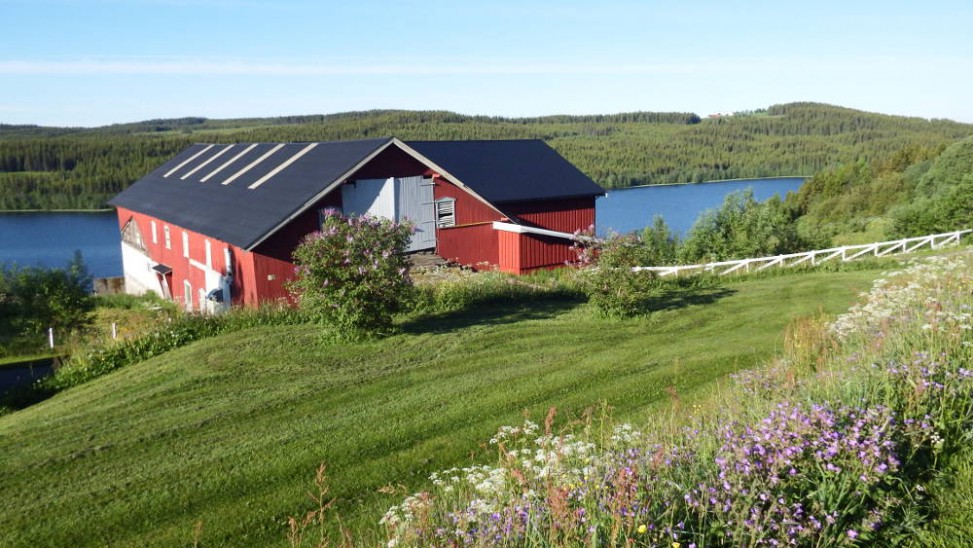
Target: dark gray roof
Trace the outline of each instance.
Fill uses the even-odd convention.
[[[471,141],[420,141],[405,143],[390,138],[368,140],[302,143],[194,144],[110,200],[109,205],[127,208],[247,249],[252,248],[330,191],[346,177],[389,145],[398,146],[433,169],[465,186],[489,203],[599,196],[605,191],[540,140]]]
[[[110,200],[110,205],[128,208],[247,249],[251,248],[283,223],[318,199],[320,194],[349,170],[390,143],[390,138],[367,140],[313,143],[208,145],[200,144],[193,145]]]
[[[541,140],[477,140],[473,141],[410,141],[406,144],[457,179],[489,202],[499,204],[507,202],[578,197],[588,197],[604,195],[605,191],[588,177]]]

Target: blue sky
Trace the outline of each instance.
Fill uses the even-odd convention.
[[[0,122],[91,126],[158,118],[197,116],[216,118],[314,114],[386,108],[449,110],[467,114],[520,116],[648,111],[732,112],[794,101],[817,101],[876,112],[973,122],[973,2],[937,0],[913,1],[631,1],[577,2],[569,0],[417,1],[321,0],[0,0]]]

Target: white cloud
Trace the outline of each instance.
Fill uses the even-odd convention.
[[[870,72],[893,69],[900,71],[907,67],[928,70],[948,64],[954,71],[958,63],[969,65],[970,60],[942,59],[931,60],[921,59],[907,60],[875,57],[867,59],[798,59],[758,58],[739,60],[693,60],[658,63],[554,63],[548,62],[449,60],[426,63],[393,62],[295,63],[230,59],[85,59],[63,60],[0,60],[0,75],[186,75],[219,76],[248,75],[277,76],[377,75],[590,75],[726,73],[781,71],[853,71]]]
[[[973,60],[966,58],[891,57],[872,56],[835,58],[813,57],[763,57],[728,59],[669,59],[664,62],[621,62],[599,63],[596,59],[570,63],[530,60],[443,58],[426,62],[411,60],[388,59],[380,62],[351,60],[316,62],[290,62],[271,59],[255,60],[208,58],[88,58],[57,60],[39,60],[17,59],[0,60],[0,75],[42,75],[65,76],[124,75],[259,76],[393,75],[586,75],[751,74],[792,73],[804,75],[846,73],[852,74],[954,73],[958,70],[973,70]]]

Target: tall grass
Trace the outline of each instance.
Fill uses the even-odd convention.
[[[489,442],[498,454],[494,464],[450,469],[432,474],[430,488],[405,498],[381,518],[389,546],[562,546],[581,545],[679,546],[784,544],[815,545],[891,544],[904,542],[930,526],[939,498],[947,495],[941,475],[953,464],[967,462],[973,430],[973,390],[971,318],[973,311],[973,277],[968,253],[962,257],[925,259],[879,279],[859,304],[834,321],[804,320],[791,326],[782,355],[765,368],[744,372],[725,385],[715,407],[637,427],[594,418],[563,431],[553,431],[553,410],[543,427],[529,420],[520,425],[502,427]]]

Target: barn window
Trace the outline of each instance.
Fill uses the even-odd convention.
[[[138,225],[134,219],[130,219],[125,225],[121,233],[122,241],[143,252],[147,251],[144,242],[143,237]]]
[[[150,220],[152,244],[158,244],[157,229],[157,225],[156,223],[153,219],[151,222]]]
[[[182,238],[183,256],[187,258],[190,256],[189,249],[189,236],[187,232],[183,230],[182,234]]]
[[[455,198],[444,198],[436,201],[436,209],[437,227],[442,228],[456,226],[455,207]]]
[[[170,228],[168,225],[164,225],[164,238],[165,248],[167,249],[171,249],[171,245]]]
[[[183,287],[184,295],[183,294],[185,310],[188,311],[193,311],[193,302],[192,285],[188,280],[184,280],[184,289]]]

